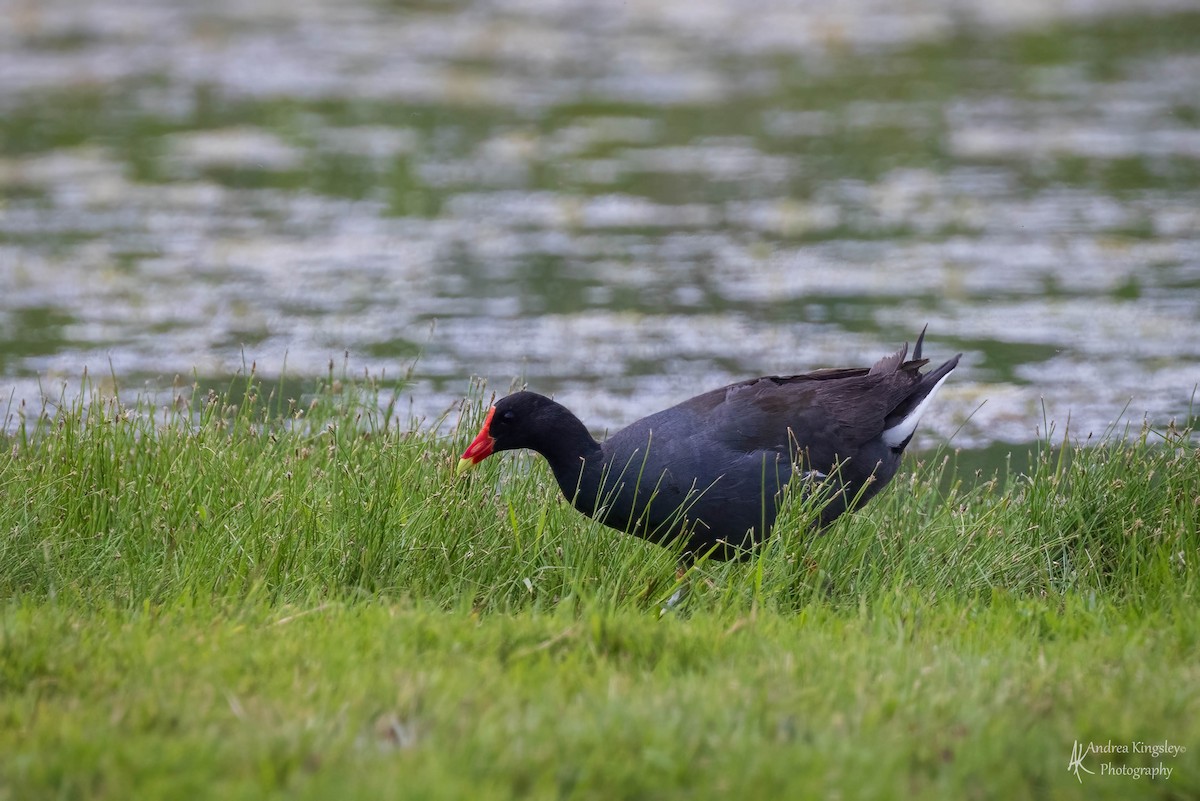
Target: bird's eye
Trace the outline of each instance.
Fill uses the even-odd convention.
[[[510,422],[515,419],[516,415],[512,410],[506,410],[501,416],[502,420]]]

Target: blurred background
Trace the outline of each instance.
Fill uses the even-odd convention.
[[[391,381],[412,372],[400,408],[431,421],[453,407],[479,375],[501,394],[515,381],[559,398],[599,433],[741,377],[871,363],[929,325],[926,354],[937,361],[964,350],[964,363],[922,425],[920,446],[941,442],[995,456],[1036,438],[1050,420],[1078,435],[1187,418],[1200,377],[1200,3],[1177,0],[635,0],[208,0],[0,0],[0,366],[0,408],[77,390],[82,372],[115,379],[125,393],[170,393],[173,383],[223,386],[243,365],[311,387],[335,363]]]

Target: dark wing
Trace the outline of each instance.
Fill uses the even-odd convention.
[[[792,376],[771,376],[741,382],[695,398],[683,405],[695,404],[708,420],[707,427],[725,446],[742,452],[771,451],[788,454],[807,451],[814,462],[826,463],[849,456],[861,446],[883,434],[890,416],[924,384],[919,369],[928,362],[923,359],[905,360],[907,345],[868,368],[844,368],[823,370]]]

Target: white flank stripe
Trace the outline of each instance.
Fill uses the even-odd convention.
[[[941,386],[953,371],[951,370],[937,382],[925,398],[904,418],[897,424],[883,432],[882,439],[885,444],[890,447],[897,447],[912,435],[926,409],[937,393]]]

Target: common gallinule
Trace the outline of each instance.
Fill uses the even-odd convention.
[[[598,443],[575,414],[550,398],[525,390],[506,396],[492,406],[479,433],[458,462],[460,474],[496,451],[529,448],[545,456],[563,493],[579,511],[611,527],[666,546],[684,540],[682,553],[723,559],[742,554],[770,533],[789,480],[798,479],[808,491],[825,491],[818,523],[823,527],[845,511],[865,504],[892,479],[917,425],[941,385],[958,364],[961,353],[922,375],[922,330],[910,361],[906,359],[908,344],[869,367],[824,369],[800,375],[760,377],[716,389],[644,418]]]

